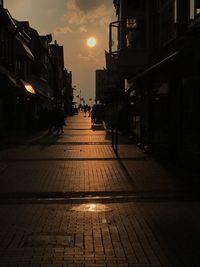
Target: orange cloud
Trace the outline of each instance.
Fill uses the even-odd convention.
[[[67,27],[58,27],[54,29],[53,33],[56,35],[60,35],[68,33],[72,33],[72,29],[70,27],[66,26]]]
[[[86,10],[80,9],[75,0],[68,0],[66,4],[67,9],[63,19],[64,22],[67,22],[72,25],[83,25],[89,23],[89,24],[94,22],[97,27],[99,25],[108,27],[108,25],[111,20],[111,18],[113,14],[113,7],[111,6],[109,7],[103,3],[99,2],[99,5],[92,9]]]
[[[80,28],[80,32],[88,32],[88,29],[84,26],[80,26],[79,30]]]

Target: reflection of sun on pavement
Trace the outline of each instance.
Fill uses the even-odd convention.
[[[91,204],[88,206],[90,206],[88,211],[90,211],[95,212],[96,210],[97,205],[95,204]]]
[[[91,204],[84,204],[73,206],[71,210],[73,211],[84,212],[101,212],[110,211],[111,209],[107,206],[103,204],[93,203],[89,203]]]

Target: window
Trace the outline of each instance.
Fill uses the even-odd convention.
[[[127,46],[130,47],[138,48],[142,48],[146,47],[145,42],[145,23],[145,19],[129,18],[128,18],[126,22],[126,36]]]
[[[195,16],[196,16],[200,14],[200,0],[195,0]]]

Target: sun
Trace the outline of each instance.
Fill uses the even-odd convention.
[[[87,39],[87,45],[90,47],[95,47],[97,42],[96,39],[97,38],[91,37]]]

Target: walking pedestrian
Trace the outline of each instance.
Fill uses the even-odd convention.
[[[88,110],[87,108],[88,112],[88,117],[92,116],[91,115],[91,107],[92,106],[88,105]]]
[[[84,117],[86,117],[87,111],[87,105],[84,105],[84,109],[83,107],[85,115]]]
[[[63,126],[65,125],[64,114],[63,110],[58,108],[55,109],[54,118],[54,124],[56,131],[56,135],[59,135],[63,133]]]

